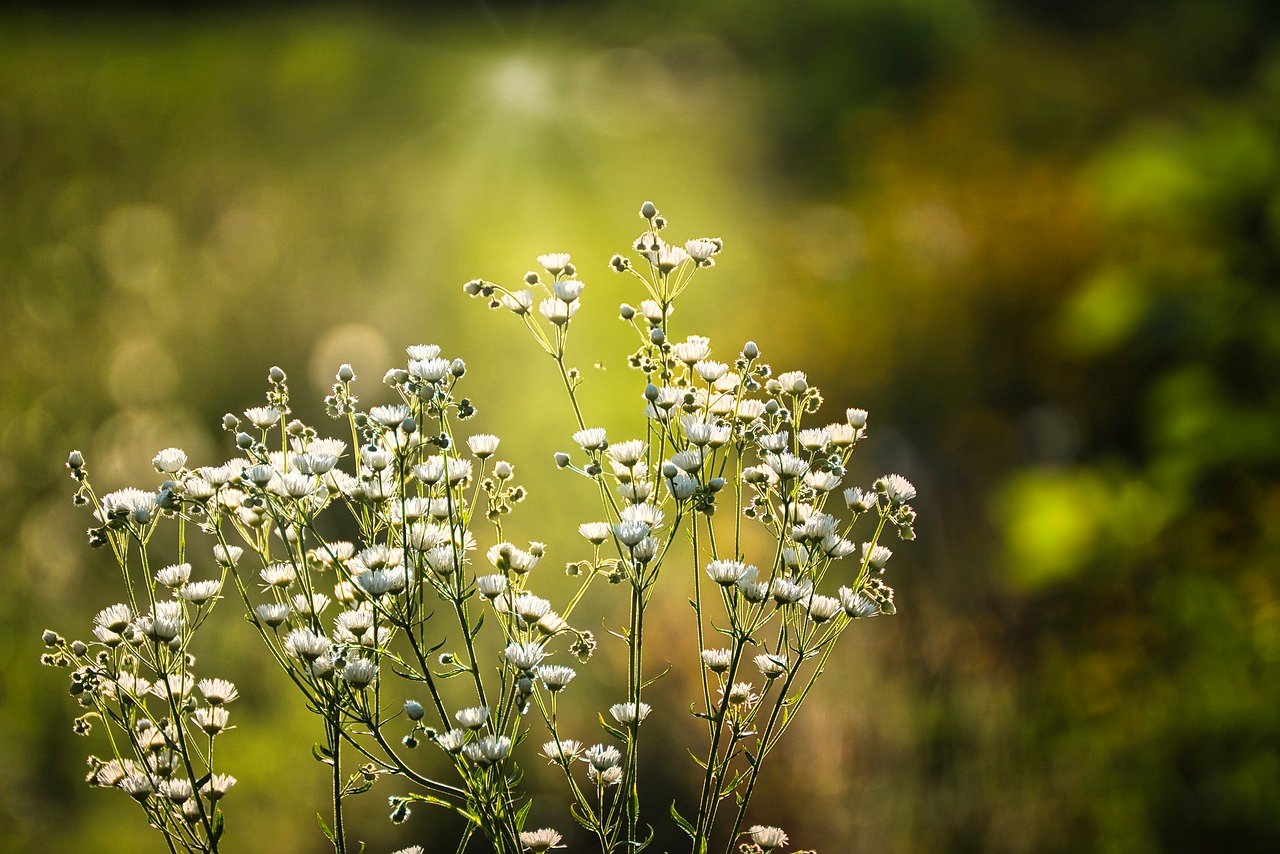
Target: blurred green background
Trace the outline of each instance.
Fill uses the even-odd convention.
[[[117,597],[114,569],[87,546],[62,463],[79,446],[102,487],[152,481],[151,454],[175,443],[203,462],[230,455],[217,418],[258,400],[268,365],[283,365],[311,418],[338,362],[353,361],[371,403],[382,371],[408,344],[435,340],[470,363],[469,389],[535,498],[514,519],[515,536],[548,540],[555,563],[580,556],[572,527],[596,516],[590,494],[556,476],[549,458],[572,429],[552,374],[510,318],[491,316],[459,292],[468,277],[515,282],[540,251],[571,250],[588,285],[577,342],[590,414],[618,436],[635,413],[621,338],[615,305],[639,297],[604,266],[639,230],[638,203],[652,197],[682,236],[723,235],[727,252],[679,311],[677,329],[713,334],[722,356],[754,337],[776,367],[806,369],[833,405],[871,408],[873,429],[858,474],[899,470],[921,487],[919,540],[894,558],[900,616],[857,627],[760,789],[752,816],[823,852],[1276,850],[1280,845],[1280,172],[1280,7],[1272,1],[815,0],[805,3],[656,1],[262,8],[244,4],[182,14],[125,6],[0,13],[0,845],[5,852],[160,850],[126,799],[81,784],[86,743],[68,731],[74,713],[59,673],[35,666],[41,628],[83,636],[93,611]],[[229,850],[323,851],[312,812],[327,783],[308,751],[318,732],[245,631],[228,631],[204,651],[204,667],[238,677],[244,694],[224,756],[242,782],[227,802]],[[659,683],[649,768],[679,798],[696,784],[680,745],[695,733],[683,712],[691,684],[675,675]],[[382,787],[355,807],[361,834],[377,852],[428,838],[438,815],[389,826]],[[674,585],[656,630],[681,668],[692,654],[687,612]],[[554,798],[541,802],[534,820],[569,827]],[[614,700],[615,686],[581,694],[598,708]],[[608,649],[587,681],[609,679]],[[618,613],[605,593],[593,613]]]

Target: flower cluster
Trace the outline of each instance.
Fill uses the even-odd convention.
[[[562,848],[557,829],[526,830],[518,747],[538,728],[542,755],[566,781],[570,814],[607,852],[642,845],[640,738],[654,709],[645,698],[645,617],[654,596],[681,585],[695,606],[693,663],[701,677],[693,709],[703,731],[700,800],[669,812],[700,854],[718,837],[763,852],[786,846],[787,833],[761,824],[742,830],[761,767],[813,687],[838,638],[855,621],[896,611],[884,535],[913,539],[915,488],[896,474],[864,487],[846,483],[851,455],[869,433],[867,412],[850,408],[835,422],[812,424],[824,400],[802,371],[775,372],[752,341],[722,356],[705,336],[672,334],[674,302],[725,249],[718,237],[667,242],[665,218],[646,201],[632,258],[616,255],[608,267],[641,284],[641,299],[618,312],[638,343],[628,362],[641,375],[634,431],[618,440],[584,415],[581,373],[568,362],[568,341],[587,288],[567,253],[543,254],[518,289],[473,279],[463,291],[517,317],[555,365],[577,427],[554,457],[557,468],[595,483],[600,502],[579,527],[585,556],[567,562],[577,590],[560,606],[538,593],[545,545],[508,536],[508,517],[526,496],[495,435],[463,430],[477,409],[461,390],[469,368],[434,345],[416,345],[381,379],[391,402],[361,408],[352,367],[341,365],[324,406],[344,437],[335,438],[293,417],[286,372],[271,368],[265,403],[222,418],[237,455],[215,465],[193,466],[180,449],[163,449],[153,460],[162,482],[96,497],[80,453],[69,460],[80,503],[93,505],[90,544],[111,548],[130,599],[97,614],[90,644],[46,633],[47,662],[72,669],[72,693],[89,712],[76,727],[100,718],[121,735],[110,759],[91,759],[91,783],[121,789],[138,801],[174,849],[216,851],[224,822],[220,802],[235,779],[213,769],[213,741],[228,729],[235,687],[221,679],[196,679],[188,644],[228,587],[273,660],[317,719],[324,740],[313,751],[332,776],[333,825],[321,824],[337,852],[349,849],[343,802],[389,777],[408,791],[389,797],[392,822],[406,822],[417,803],[452,809],[501,853]],[[604,738],[580,740],[560,730],[558,707],[597,645],[592,633],[573,625],[573,612],[599,577],[623,592],[628,618],[614,633],[627,646],[627,679],[599,720]],[[453,766],[450,779],[433,778],[406,753],[426,742]],[[175,563],[153,569],[163,530],[176,530]],[[746,554],[750,524],[766,534],[772,548]],[[676,542],[692,545],[693,567],[673,567]],[[208,536],[207,550],[187,553],[193,532]],[[498,639],[496,660],[479,638],[485,627]],[[719,814],[732,793],[737,809]]]

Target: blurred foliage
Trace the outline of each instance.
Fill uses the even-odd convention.
[[[457,291],[467,277],[514,280],[541,250],[571,249],[591,284],[580,353],[602,350],[602,372],[587,371],[597,417],[620,430],[631,391],[603,391],[625,369],[610,306],[635,297],[602,271],[609,254],[632,235],[638,201],[655,198],[681,233],[722,233],[727,255],[677,319],[733,347],[754,336],[777,366],[806,368],[834,402],[868,406],[875,432],[860,474],[898,468],[921,486],[921,540],[898,567],[900,617],[865,630],[808,707],[758,799],[759,816],[819,850],[1270,850],[1280,845],[1280,591],[1276,557],[1280,531],[1280,7],[1263,0],[1036,3],[893,0],[775,4],[695,3],[459,6],[438,10],[228,9],[188,17],[109,11],[7,13],[0,31],[0,461],[0,849],[147,851],[156,844],[117,798],[79,785],[85,743],[69,733],[71,710],[54,673],[33,667],[43,626],[71,633],[115,593],[105,562],[88,552],[60,467],[69,447],[82,446],[103,485],[147,479],[151,453],[171,443],[209,460],[229,453],[216,418],[256,400],[266,366],[279,362],[316,402],[339,360],[372,380],[401,346],[430,338],[469,359],[483,427],[499,433],[536,499],[516,520],[570,560],[574,494],[546,461],[570,428],[546,372],[502,318],[484,316]],[[240,779],[227,836],[242,851],[267,833],[281,852],[322,850],[308,807],[324,784],[308,756],[308,724],[273,673],[242,662],[243,726],[226,743]],[[423,815],[394,833],[371,797],[360,820],[378,851],[422,837]],[[676,588],[659,628],[673,659],[693,652]],[[656,726],[675,741],[689,735],[674,674]],[[252,662],[258,654],[249,633],[230,632],[205,656]],[[651,764],[672,792],[688,791],[688,773],[660,747]]]

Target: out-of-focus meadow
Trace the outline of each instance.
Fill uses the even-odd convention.
[[[204,463],[231,455],[218,417],[259,401],[269,365],[284,366],[312,419],[338,362],[354,363],[369,401],[403,345],[431,341],[468,360],[479,426],[497,432],[534,498],[512,519],[515,536],[547,540],[555,563],[581,556],[572,530],[595,511],[550,463],[572,428],[553,375],[509,316],[491,316],[459,291],[468,277],[515,282],[542,251],[571,250],[588,285],[576,343],[590,416],[619,432],[639,416],[627,369],[616,304],[639,297],[605,263],[639,231],[638,204],[655,199],[680,235],[721,234],[727,250],[680,311],[676,329],[711,334],[722,357],[753,337],[778,369],[805,368],[833,406],[869,407],[873,430],[857,472],[901,471],[921,488],[919,539],[893,559],[900,615],[857,626],[759,792],[752,814],[820,851],[1276,850],[1280,843],[1280,16],[1271,0],[1041,3],[896,0],[718,3],[454,4],[437,11],[231,8],[183,16],[124,10],[4,13],[0,35],[0,850],[129,852],[159,848],[126,798],[82,785],[83,757],[97,742],[74,737],[63,675],[36,665],[43,627],[82,637],[94,610],[117,599],[115,569],[88,546],[62,462],[77,446],[102,487],[153,482],[152,453],[174,443]],[[204,658],[225,662],[244,694],[224,757],[241,782],[227,803],[230,850],[323,851],[313,812],[327,781],[308,750],[319,733],[250,635],[231,622]],[[697,784],[683,749],[689,683],[674,675],[658,683],[649,767],[678,798]],[[422,840],[434,814],[391,828],[382,788],[356,805],[358,832],[378,851]],[[692,667],[692,622],[675,585],[657,623],[663,656]],[[566,829],[570,820],[547,799],[537,819]],[[575,685],[611,681],[607,655]],[[598,708],[614,700],[614,682],[590,698]],[[596,614],[620,613],[602,590]]]

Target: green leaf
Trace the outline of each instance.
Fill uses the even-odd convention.
[[[224,829],[224,815],[221,810],[217,810],[214,815],[212,826],[211,842],[217,842],[222,836]]]
[[[515,820],[517,831],[522,831],[524,827],[527,816],[530,811],[533,804],[532,798],[515,814]]]
[[[676,807],[675,801],[672,801],[670,808],[670,814],[678,826],[688,835],[692,838],[695,836],[695,830],[691,824],[679,813]]]
[[[316,814],[317,821],[322,832],[331,844],[336,844],[334,835],[327,825],[322,815],[318,811]]]
[[[332,752],[327,747],[313,743],[312,753],[314,758],[321,763],[329,765],[333,764]]]
[[[578,803],[574,802],[570,804],[570,811],[571,815],[577,823],[587,830],[593,833],[596,831],[596,826],[584,812]]]

